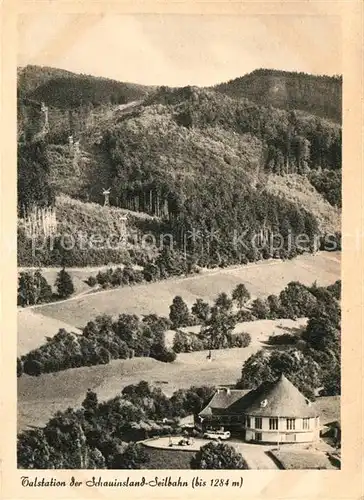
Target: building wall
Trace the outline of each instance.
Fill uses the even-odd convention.
[[[249,441],[260,442],[257,438],[257,433],[261,433],[261,442],[264,443],[305,443],[314,442],[318,440],[318,434],[316,431],[304,432],[291,432],[287,433],[283,432],[274,432],[246,430],[245,440],[249,442]]]
[[[278,418],[278,429],[270,429],[270,417],[261,417],[261,428],[259,428],[259,422],[256,418],[251,416],[250,419],[250,427],[246,427],[245,441],[279,442],[283,443],[306,442],[311,442],[316,441],[319,437],[319,419],[314,418],[306,419],[306,426],[304,426],[304,418],[289,419],[294,421],[294,425],[287,423],[287,419],[282,417]]]
[[[278,443],[278,439],[280,443],[308,442],[313,442],[319,439],[319,430],[320,430],[319,417],[306,419],[300,418],[294,418],[294,426],[290,421],[287,425],[287,419],[284,417],[278,417],[278,428],[270,429],[270,417],[261,417],[261,421],[252,416],[241,416],[214,415],[213,419],[204,423],[205,428],[209,426],[217,428],[222,428],[239,433],[243,436],[245,435],[245,441],[266,442]],[[261,422],[261,429],[258,427]]]

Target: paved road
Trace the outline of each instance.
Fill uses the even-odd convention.
[[[249,468],[254,470],[269,469],[278,469],[275,463],[265,452],[272,448],[272,446],[259,445],[246,443],[235,440],[229,440],[225,442],[234,447],[243,457],[247,463]],[[168,437],[163,437],[156,439],[141,441],[144,445],[152,448],[173,449],[171,450],[197,451],[204,445],[211,441],[206,439],[195,438],[189,446],[185,447],[177,446],[180,438],[175,436],[171,439],[174,444],[173,448],[168,447],[170,441]]]
[[[228,441],[230,445],[234,446],[239,453],[241,453],[243,457],[246,461],[248,465],[249,469],[278,469],[277,465],[274,462],[266,453],[271,447],[266,447],[268,446]]]

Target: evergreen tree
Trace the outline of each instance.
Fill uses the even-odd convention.
[[[190,315],[189,310],[187,305],[180,296],[176,296],[173,300],[173,302],[170,307],[170,312],[169,317],[172,323],[172,328],[179,328],[184,326],[188,326],[190,321]]]
[[[72,279],[69,273],[66,272],[65,268],[64,268],[59,271],[59,272],[57,276],[56,283],[55,283],[59,297],[63,299],[70,297],[74,292],[74,287]]]

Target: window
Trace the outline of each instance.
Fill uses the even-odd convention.
[[[255,428],[258,429],[262,429],[262,418],[260,417],[256,417],[255,420]]]
[[[250,417],[246,417],[246,427],[249,428],[251,427],[251,421]]]
[[[303,418],[303,429],[306,430],[310,428],[310,419],[308,418]]]
[[[256,432],[255,435],[255,441],[262,441],[262,433],[258,432]]]
[[[295,430],[295,419],[293,418],[290,418],[286,419],[287,430]]]
[[[270,418],[269,421],[269,429],[272,430],[278,430],[278,418]]]

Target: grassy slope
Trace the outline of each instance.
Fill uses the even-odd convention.
[[[297,280],[309,286],[316,280],[319,285],[330,285],[340,278],[340,253],[323,253],[314,256],[307,254],[290,261],[265,261],[229,269],[210,271],[198,276],[168,280],[152,284],[121,288],[102,292],[59,304],[52,304],[41,306],[35,310],[39,313],[82,328],[91,318],[103,313],[117,315],[121,313],[144,314],[155,313],[161,315],[169,315],[169,306],[176,295],[181,295],[190,306],[198,297],[211,302],[222,291],[229,293],[239,283],[244,282],[252,296],[266,296],[273,293],[278,293],[291,281]]]
[[[325,454],[319,451],[296,450],[291,448],[289,449],[284,449],[283,447],[279,450],[273,451],[273,454],[279,461],[283,465],[284,469],[290,470],[313,469],[336,469]]]
[[[45,343],[46,342],[46,338],[55,335],[62,327],[68,331],[77,332],[77,329],[71,325],[63,322],[40,314],[36,314],[32,309],[18,309],[17,320],[18,337],[17,348],[18,357],[19,356],[23,355]]]
[[[263,346],[263,342],[274,332],[286,325],[285,331],[292,330],[301,325],[305,320],[294,322],[287,320],[277,320],[247,325],[242,328],[249,331],[252,335],[252,341],[249,347],[213,351],[213,360],[209,363],[205,362],[208,351],[179,354],[175,363],[163,363],[150,358],[137,358],[126,360],[116,360],[106,365],[102,365],[72,369],[61,372],[32,377],[25,375],[18,379],[18,428],[23,428],[27,425],[40,425],[46,422],[55,411],[77,406],[81,404],[89,387],[95,390],[102,401],[115,396],[125,385],[137,383],[141,380],[146,380],[161,387],[166,394],[171,395],[175,390],[196,384],[207,385],[234,384],[239,377],[242,365],[245,360]]]

